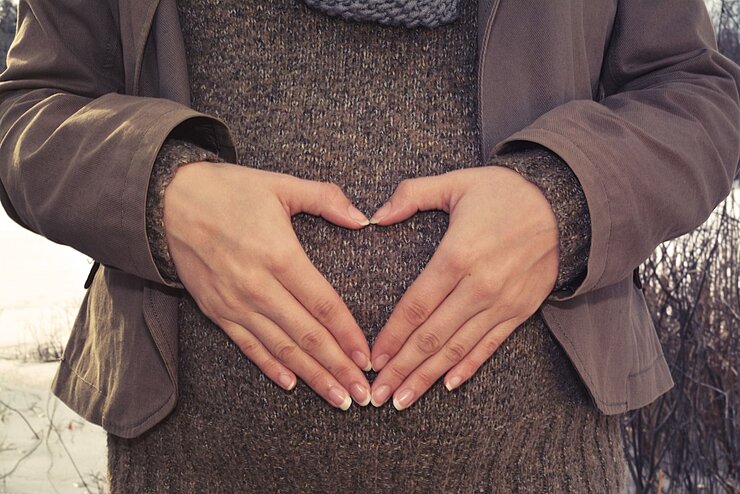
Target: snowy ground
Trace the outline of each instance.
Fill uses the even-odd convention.
[[[9,475],[0,482],[0,492],[17,494],[102,492],[105,481],[106,458],[105,433],[101,428],[82,420],[49,392],[49,385],[58,365],[54,363],[25,363],[15,360],[0,360],[0,476]]]
[[[98,427],[83,421],[49,392],[50,385],[58,366],[57,362],[45,363],[35,362],[38,347],[58,348],[65,343],[84,292],[83,284],[90,267],[88,258],[71,249],[55,244],[16,225],[0,209],[0,493],[25,494],[102,492],[106,462],[105,432]]]

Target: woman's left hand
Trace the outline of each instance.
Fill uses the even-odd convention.
[[[403,296],[380,332],[372,350],[373,369],[380,371],[372,386],[372,403],[379,407],[393,394],[393,405],[400,410],[412,404],[446,372],[445,385],[451,390],[470,378],[516,328],[533,314],[553,289],[558,271],[559,256],[557,223],[549,203],[540,190],[516,172],[501,166],[487,166],[455,170],[441,175],[403,180],[390,198],[373,216],[371,223],[390,225],[407,219],[418,211],[436,209],[449,212],[449,226],[430,262]]]

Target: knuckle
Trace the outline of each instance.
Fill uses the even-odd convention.
[[[416,338],[414,342],[417,350],[426,355],[432,354],[437,352],[441,346],[441,342],[439,337],[435,334],[431,332],[424,332]]]
[[[468,357],[464,360],[460,364],[457,369],[456,374],[462,376],[464,381],[468,379],[475,374],[477,370],[483,362],[478,362],[473,358]]]
[[[344,194],[341,188],[336,184],[332,182],[323,182],[323,193],[322,193],[324,200],[331,203],[345,200],[344,199]]]
[[[398,198],[402,199],[407,198],[411,196],[413,185],[413,179],[404,179],[399,182],[396,188],[394,195]]]
[[[276,247],[267,254],[266,261],[267,267],[272,273],[279,274],[285,273],[290,270],[290,269],[293,264],[293,257],[289,251],[284,248]]]
[[[245,284],[243,291],[239,292],[243,294],[243,300],[239,300],[235,301],[235,306],[238,311],[243,311],[247,303],[251,306],[256,306],[263,307],[268,300],[269,300],[265,291],[253,283]]]
[[[318,330],[309,330],[302,334],[299,339],[299,346],[305,351],[310,354],[313,353],[322,346],[323,342],[322,336]]]
[[[234,291],[241,295],[251,295],[251,293],[255,291],[255,278],[251,271],[252,270],[242,269],[237,271],[233,279],[233,283],[229,284],[228,282],[224,284],[229,288],[230,291]]]
[[[279,343],[275,348],[273,354],[278,360],[280,362],[286,365],[293,359],[298,349],[297,345],[292,342],[286,342],[284,343]]]
[[[242,306],[240,297],[232,292],[226,292],[221,295],[221,304],[228,314],[234,314],[239,312]]]
[[[460,361],[467,355],[467,351],[461,344],[457,343],[449,343],[445,348],[444,354],[449,361],[455,363]]]
[[[425,389],[429,388],[436,382],[437,378],[431,373],[427,370],[420,370],[416,372],[416,379],[421,386]]]
[[[488,336],[483,343],[483,349],[485,353],[489,356],[493,354],[500,346],[502,342],[499,336]]]
[[[238,339],[238,345],[242,353],[254,362],[260,348],[260,344],[251,338],[246,338],[243,334],[237,337]]]
[[[266,356],[259,362],[255,362],[265,375],[269,376],[273,376],[278,374],[278,372],[282,370],[281,364],[274,358],[270,356]]]
[[[476,291],[477,295],[483,298],[489,298],[496,295],[500,287],[500,282],[498,278],[493,276],[480,276],[475,286]]]
[[[387,373],[389,373],[391,377],[400,382],[404,380],[407,376],[408,374],[402,369],[396,366],[390,366],[392,367],[387,367]]]
[[[429,311],[425,303],[417,299],[411,299],[401,306],[401,311],[406,321],[413,326],[416,327],[420,326],[428,318]]]
[[[311,388],[320,393],[324,391],[326,379],[326,371],[322,369],[318,369],[311,372],[308,377],[308,383]]]
[[[316,316],[318,320],[324,322],[333,320],[337,312],[337,306],[335,302],[331,300],[325,298],[321,298],[314,302],[313,307],[312,313]]]
[[[394,352],[401,348],[404,343],[406,339],[402,336],[396,331],[385,331],[382,335],[384,348],[391,350]]]
[[[469,261],[470,257],[461,249],[456,249],[452,252],[446,253],[442,259],[443,264],[446,271],[457,273],[467,270],[469,267]]]
[[[338,366],[334,366],[331,368],[329,370],[334,377],[340,382],[348,381],[352,376],[353,378],[354,371],[352,368],[346,365],[340,365]]]
[[[521,303],[517,300],[513,299],[508,296],[500,296],[497,301],[497,309],[499,313],[503,315],[510,316],[516,314],[520,312],[520,307]]]
[[[203,314],[215,323],[219,323],[221,318],[216,308],[216,304],[212,300],[204,299],[203,300],[197,299],[196,303]]]

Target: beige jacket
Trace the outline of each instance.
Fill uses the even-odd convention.
[[[642,407],[670,388],[673,383],[634,271],[659,243],[687,232],[702,223],[728,193],[740,159],[740,69],[718,53],[703,0],[564,0],[555,2],[480,0],[478,33],[480,148],[486,158],[517,139],[536,142],[558,153],[576,173],[587,199],[592,223],[592,240],[587,276],[574,293],[554,293],[542,306],[543,317],[579,372],[600,411],[611,414]],[[152,164],[164,139],[173,132],[219,154],[228,161],[239,161],[225,122],[189,109],[189,86],[183,41],[174,0],[20,0],[17,37],[8,54],[8,68],[0,77],[0,200],[10,216],[20,224],[56,242],[69,245],[100,262],[76,321],[52,389],[62,400],[87,419],[122,437],[135,437],[153,426],[172,410],[177,400],[177,286],[165,286],[154,264],[145,233],[145,198]]]

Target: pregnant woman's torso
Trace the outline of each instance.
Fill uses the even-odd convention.
[[[566,357],[536,314],[513,334],[471,380],[449,393],[439,381],[410,408],[399,413],[389,403],[380,408],[353,406],[346,413],[332,407],[301,382],[289,393],[268,380],[197,307],[186,293],[180,303],[180,402],[172,417],[162,424],[161,437],[175,440],[186,462],[206,463],[217,486],[236,475],[257,492],[332,492],[361,485],[370,492],[384,492],[392,486],[412,492],[486,492],[494,485],[510,485],[523,476],[549,477],[539,458],[565,460],[575,434],[589,451],[617,452],[614,423],[605,424],[588,401],[587,394]],[[433,29],[410,29],[344,21],[324,15],[295,0],[177,0],[187,51],[194,109],[222,118],[230,127],[243,165],[339,184],[358,208],[370,215],[404,178],[437,174],[459,168],[480,166],[476,100],[476,1],[461,0],[461,17],[450,25]],[[400,224],[352,231],[334,226],[322,219],[301,214],[293,218],[294,229],[309,257],[345,301],[371,344],[398,300],[428,262],[448,226],[446,213],[423,212]],[[574,467],[571,478],[561,478],[562,463],[550,465],[560,485],[580,485],[582,468]],[[241,466],[233,472],[233,459]]]

